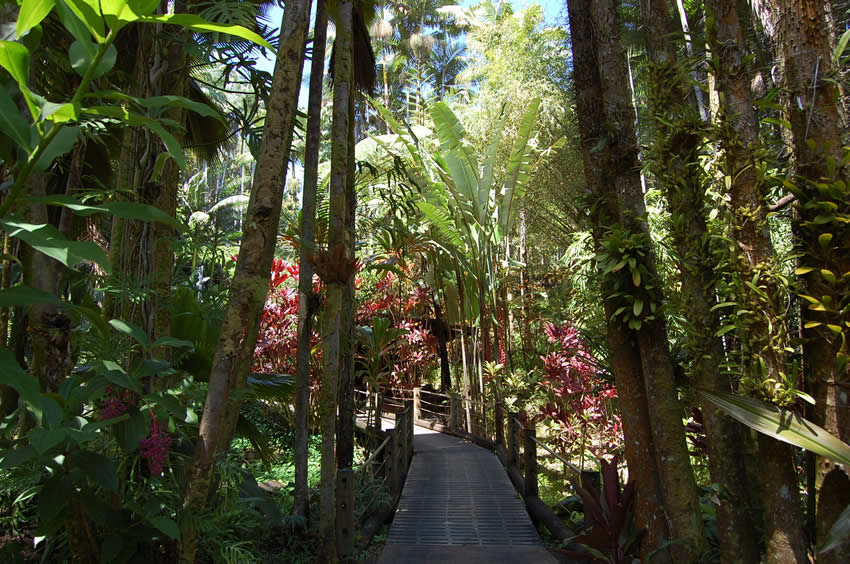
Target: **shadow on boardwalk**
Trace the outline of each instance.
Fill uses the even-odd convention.
[[[553,564],[557,561],[544,547],[521,501],[496,456],[487,450],[454,437],[417,427],[414,442],[415,454],[390,531],[388,541],[379,559],[378,564],[413,563],[494,563]]]

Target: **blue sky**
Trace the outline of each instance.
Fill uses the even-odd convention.
[[[515,11],[519,11],[525,8],[532,3],[538,3],[543,7],[544,17],[547,24],[553,25],[558,24],[565,6],[565,0],[512,0],[512,5]],[[274,65],[274,60],[266,58],[261,58],[258,62],[257,67],[272,73]],[[282,10],[279,6],[275,6],[270,13],[270,19],[274,22],[279,22],[282,14]],[[465,6],[471,6],[479,3],[481,0],[460,0],[459,4]]]

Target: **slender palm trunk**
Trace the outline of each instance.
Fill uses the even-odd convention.
[[[310,370],[312,323],[318,299],[313,293],[313,270],[310,261],[315,251],[316,196],[318,181],[319,147],[321,139],[321,119],[322,93],[327,35],[327,0],[317,0],[312,55],[308,109],[307,137],[305,151],[303,195],[301,217],[301,235],[299,279],[299,304],[296,357],[295,436],[295,484],[293,514],[308,518],[309,507],[308,498],[308,413],[310,389]]]
[[[320,509],[319,535],[322,543],[322,562],[333,562],[337,560],[335,490],[336,484],[335,435],[337,420],[337,400],[341,361],[342,334],[344,330],[342,319],[343,300],[352,260],[345,243],[347,216],[346,190],[349,174],[349,129],[351,125],[351,98],[354,92],[352,65],[353,42],[352,38],[353,22],[351,1],[340,1],[335,22],[337,35],[334,46],[334,91],[330,185],[330,212],[328,236],[327,270],[320,273],[327,284],[327,303],[322,322],[322,339],[324,368],[320,404],[320,425],[322,430]]]
[[[267,295],[269,278],[280,214],[284,186],[303,66],[303,55],[310,9],[310,0],[290,0],[286,7],[281,25],[280,44],[271,91],[268,102],[263,145],[256,169],[238,261],[211,371],[209,385],[194,455],[188,466],[181,519],[180,561],[189,564],[195,561],[198,533],[194,518],[208,500],[216,456],[228,447],[233,435],[241,403],[236,392],[246,387],[264,303]]]

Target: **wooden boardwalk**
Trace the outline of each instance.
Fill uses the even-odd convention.
[[[544,547],[529,518],[521,499],[514,489],[497,457],[490,451],[451,436],[416,426],[414,441],[414,457],[390,531],[388,541],[377,564],[460,563],[468,564],[489,563],[555,564],[556,560]]]

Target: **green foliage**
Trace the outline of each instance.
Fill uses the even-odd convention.
[[[646,322],[653,320],[661,303],[660,289],[646,266],[646,259],[652,252],[652,243],[648,235],[642,232],[635,233],[617,226],[607,231],[601,243],[602,248],[596,256],[602,275],[608,277],[614,290],[611,296],[616,306],[613,316],[622,318],[623,323],[633,330],[637,330]]]

